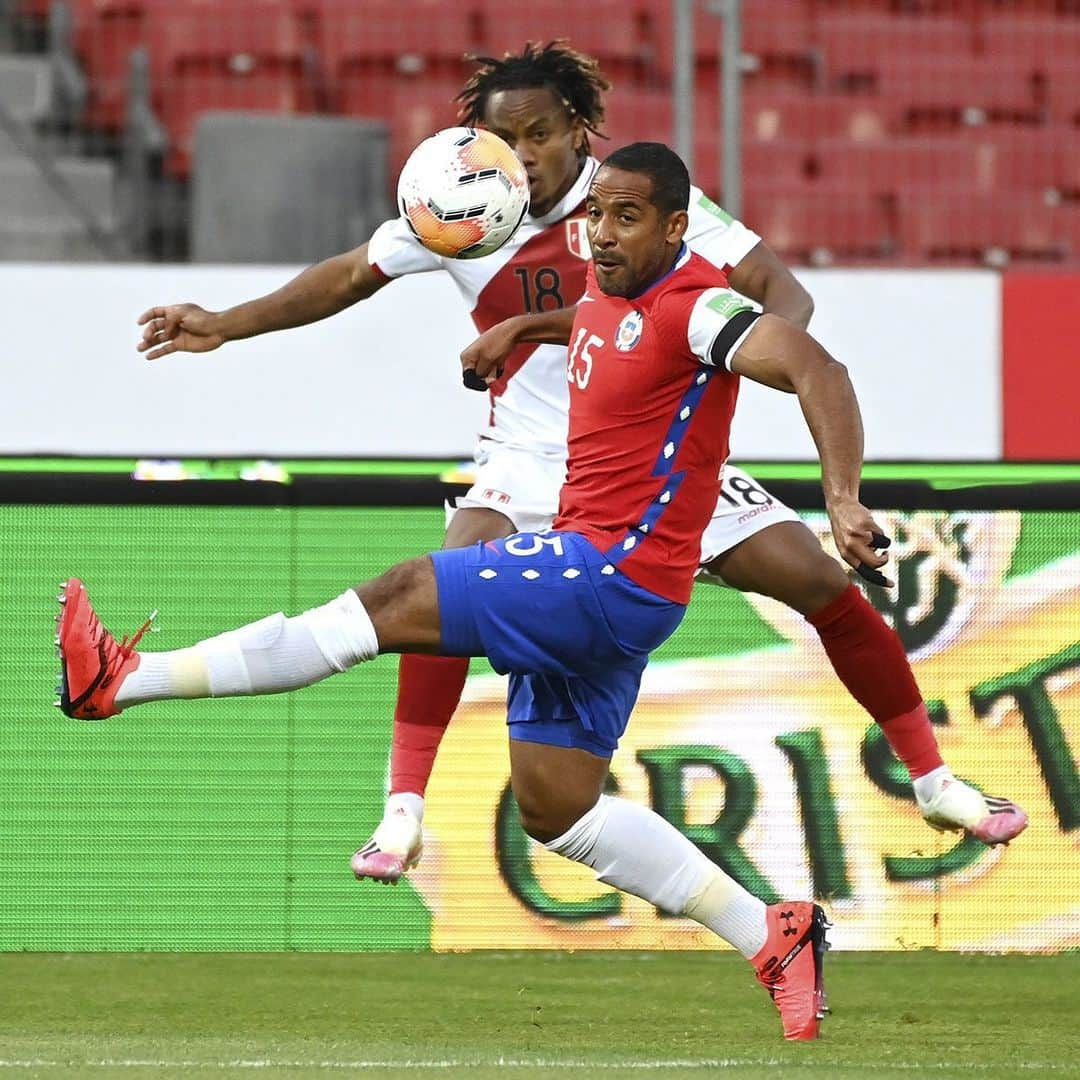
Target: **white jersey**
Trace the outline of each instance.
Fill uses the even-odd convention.
[[[368,261],[388,278],[443,269],[450,274],[468,305],[477,331],[483,331],[513,315],[551,310],[576,304],[585,291],[586,269],[590,254],[585,228],[585,197],[600,163],[590,156],[569,192],[551,211],[540,217],[527,216],[513,237],[497,252],[476,260],[457,260],[439,256],[422,246],[401,218],[387,221],[377,229],[368,244]],[[524,344],[512,351],[501,378],[491,387],[489,425],[480,435],[486,438],[548,456],[565,459],[569,402],[565,346]],[[761,240],[754,232],[727,214],[695,187],[690,187],[689,227],[685,237],[688,246],[727,274]]]

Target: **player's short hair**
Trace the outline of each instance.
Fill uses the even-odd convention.
[[[652,180],[652,194],[651,201],[665,217],[676,211],[688,209],[690,190],[690,180],[687,168],[681,158],[665,144],[656,142],[635,142],[615,150],[603,160],[601,165],[646,175]]]
[[[493,92],[547,87],[562,102],[571,120],[580,118],[586,131],[583,152],[590,153],[588,133],[605,138],[600,129],[605,115],[603,95],[612,85],[600,71],[596,60],[571,48],[566,39],[556,39],[542,46],[530,41],[519,54],[507,53],[500,59],[484,56],[471,56],[467,58],[479,65],[458,96],[460,121],[468,127],[482,124],[488,100]]]

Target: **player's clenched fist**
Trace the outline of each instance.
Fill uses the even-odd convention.
[[[465,376],[465,385],[471,388],[484,389],[501,374],[506,359],[519,342],[519,320],[511,318],[498,323],[481,334],[462,352],[460,358]]]
[[[204,352],[219,348],[227,338],[218,328],[219,316],[217,312],[209,312],[194,304],[187,303],[150,308],[138,318],[138,324],[144,327],[141,341],[137,345],[138,351],[146,353],[147,360],[154,360],[178,351]]]
[[[841,556],[869,583],[885,587],[893,587],[893,582],[884,576],[879,569],[888,562],[888,556],[882,552],[889,546],[890,542],[867,508],[855,499],[834,499],[826,502],[834,539]]]

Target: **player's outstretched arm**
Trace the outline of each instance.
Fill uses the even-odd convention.
[[[475,373],[473,384],[480,388],[480,379],[486,386],[498,378],[509,355],[521,343],[568,345],[576,311],[576,305],[545,312],[514,316],[494,325],[477,337],[460,355],[463,371]]]
[[[764,242],[760,240],[734,268],[727,277],[734,290],[758,303],[764,312],[780,315],[803,329],[807,327],[814,310],[813,299],[785,264]]]
[[[863,449],[863,428],[857,399],[845,366],[833,359],[813,337],[787,320],[771,315],[760,317],[730,360],[731,371],[773,388],[797,395],[821,459],[823,487],[834,538],[841,556],[853,567],[881,568],[887,561],[887,555],[877,553],[873,541],[885,533],[859,499]],[[713,358],[722,365],[724,357]]]
[[[137,349],[152,360],[180,351],[206,353],[229,341],[308,324],[333,315],[377,292],[389,280],[369,263],[366,244],[349,252],[334,256],[308,268],[274,292],[220,312],[211,312],[191,303],[151,307],[137,321],[144,329]]]

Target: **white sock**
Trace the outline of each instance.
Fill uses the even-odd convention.
[[[387,800],[384,811],[384,819],[391,816],[399,809],[405,810],[422,823],[425,803],[423,796],[410,792],[390,794]]]
[[[712,863],[688,839],[661,816],[637,804],[605,795],[563,835],[545,845],[548,849],[595,869],[598,879],[644,899],[671,914],[686,915],[712,930],[750,958],[764,946],[766,935],[766,906]]]
[[[355,592],[350,590],[326,604],[289,619],[280,613],[205,640],[190,648],[169,652],[140,654],[140,665],[124,679],[115,701],[119,708],[159,699],[197,698],[279,693],[304,687],[378,655],[378,643],[373,623]]]
[[[948,766],[942,765],[917,778],[912,781],[912,786],[918,800],[923,803],[930,801],[937,792],[944,781],[955,779]]]
[[[689,900],[683,914],[704,925],[733,945],[748,959],[752,959],[764,946],[767,938],[766,905],[746,890],[716,866],[710,863],[714,873]]]

